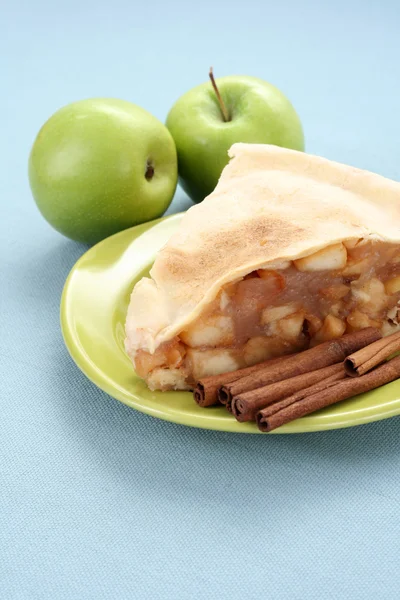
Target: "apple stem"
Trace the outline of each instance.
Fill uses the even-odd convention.
[[[223,118],[224,121],[227,122],[231,120],[228,111],[222,98],[218,88],[215,81],[213,71],[213,67],[210,67],[209,73],[209,77],[214,90],[218,100]]]

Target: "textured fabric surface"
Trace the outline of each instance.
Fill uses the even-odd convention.
[[[0,161],[0,594],[1,600],[189,600],[193,599],[398,600],[400,593],[399,559],[400,555],[400,418],[348,430],[293,436],[249,436],[194,430],[159,421],[129,409],[95,388],[74,365],[62,342],[59,324],[59,300],[67,273],[86,248],[61,237],[44,222],[32,201],[26,177],[27,157],[34,136],[50,113],[69,101],[90,96],[116,96],[139,103],[162,119],[177,96],[204,79],[211,63],[217,74],[246,73],[270,79],[291,97],[304,122],[307,150],[400,180],[399,152],[400,124],[398,105],[399,8],[396,2],[339,1],[330,3],[283,1],[275,4],[253,0],[241,3],[205,0],[195,5],[179,1],[140,3],[124,0],[57,3],[37,2],[2,2],[0,57],[2,75]],[[171,210],[184,209],[191,204],[179,190]]]

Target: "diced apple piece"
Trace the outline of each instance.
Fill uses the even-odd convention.
[[[322,327],[317,333],[314,339],[317,341],[322,342],[327,341],[341,337],[344,333],[346,328],[346,324],[342,320],[338,318],[333,315],[329,314],[324,320]]]
[[[271,349],[271,338],[270,338],[260,336],[252,338],[248,341],[244,347],[244,358],[247,365],[252,365],[267,360],[273,356],[273,353]]]
[[[400,323],[400,308],[397,304],[389,310],[387,314],[387,320],[392,323],[396,325]]]
[[[339,301],[334,304],[332,304],[329,310],[332,315],[336,317],[340,317],[343,310],[344,310],[345,306],[344,302],[343,301]]]
[[[266,325],[272,322],[277,321],[286,317],[291,314],[295,313],[298,310],[298,306],[294,303],[285,305],[267,308],[262,312],[261,321],[261,325]]]
[[[151,354],[141,349],[135,354],[134,363],[135,369],[140,378],[144,378],[153,370],[158,367],[162,366],[166,366],[166,358],[164,354],[157,349],[155,353]]]
[[[183,344],[172,341],[173,342],[167,343],[163,349],[166,359],[166,363],[169,368],[175,368],[179,367],[182,363],[186,353],[186,350]]]
[[[322,320],[318,317],[314,315],[310,314],[306,314],[303,325],[303,330],[307,336],[312,337],[321,329],[322,325]]]
[[[376,278],[375,278],[362,282],[352,282],[351,287],[353,297],[359,306],[363,306],[368,312],[377,313],[387,306],[387,298],[384,284]]]
[[[333,270],[341,269],[346,265],[347,257],[347,252],[345,247],[342,243],[338,243],[323,249],[313,254],[303,258],[295,260],[294,263],[297,269],[302,272],[310,271]]]
[[[347,322],[353,331],[363,329],[369,327],[381,327],[381,322],[370,318],[368,315],[358,310],[354,310],[347,316]]]
[[[170,368],[179,367],[182,362],[184,354],[179,351],[179,350],[175,348],[166,352],[167,362],[167,364]]]
[[[280,320],[275,323],[277,330],[277,334],[281,336],[287,340],[297,340],[302,332],[302,330],[304,319],[304,312],[299,312],[294,314]]]
[[[397,264],[400,263],[400,254],[398,254],[392,257],[390,262],[393,264]]]
[[[147,384],[150,390],[186,390],[191,388],[186,382],[185,372],[179,369],[167,369],[157,368],[150,373],[147,379]]]
[[[233,344],[234,338],[234,329],[232,317],[214,315],[203,319],[198,319],[192,326],[181,332],[180,337],[183,342],[189,346],[195,348],[202,347],[229,346]]]
[[[240,368],[242,365],[237,352],[226,349],[199,350],[191,349],[187,349],[187,356],[192,366],[193,377],[196,380],[206,376],[220,374],[226,372],[234,371]]]
[[[352,293],[353,296],[357,302],[358,305],[364,306],[368,304],[370,302],[371,298],[369,294],[361,288],[353,288]]]
[[[278,293],[282,291],[285,287],[285,280],[283,275],[274,270],[263,269],[259,269],[257,272],[258,276],[263,280],[269,282],[271,289]]]
[[[280,262],[272,263],[265,267],[262,267],[257,270],[258,276],[261,277],[263,276],[263,273],[270,272],[274,272],[287,269],[292,265],[291,261],[282,261]]]
[[[376,245],[367,238],[361,239],[361,241],[351,248],[348,248],[348,261],[359,261],[363,259],[368,258],[372,259],[373,262],[376,257]]]
[[[399,305],[397,305],[388,310],[387,317],[384,321],[382,327],[382,336],[386,336],[396,332],[400,330],[400,309]]]
[[[149,372],[159,367],[166,367],[175,368],[181,365],[186,352],[185,348],[176,337],[175,339],[157,348],[153,355],[143,350],[138,351],[134,359],[135,369],[140,377],[145,378]]]
[[[388,321],[384,321],[382,325],[381,331],[383,336],[385,337],[394,333],[395,333],[400,330],[400,323],[396,323]]]
[[[362,274],[367,272],[370,267],[372,258],[368,257],[360,260],[349,259],[346,266],[342,272],[343,276],[347,277],[354,276],[358,276]]]
[[[397,276],[385,282],[384,286],[387,294],[390,295],[400,292],[400,276]]]
[[[298,338],[302,332],[304,320],[304,312],[297,312],[278,321],[271,322],[268,326],[268,335],[278,337],[276,338],[291,341],[299,341]]]
[[[349,285],[341,284],[337,284],[321,289],[320,293],[323,297],[333,301],[343,299],[350,291]]]
[[[284,353],[286,348],[285,344],[282,340],[272,337],[257,336],[250,339],[244,346],[244,358],[246,365],[250,366],[280,355]]]

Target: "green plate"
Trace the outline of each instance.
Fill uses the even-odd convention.
[[[97,386],[115,398],[136,409],[158,418],[190,426],[240,433],[260,433],[254,423],[239,423],[224,409],[215,407],[204,409],[198,408],[189,392],[151,392],[134,372],[130,361],[124,351],[124,322],[130,295],[134,283],[149,271],[156,253],[176,230],[183,215],[176,215],[129,229],[108,238],[93,247],[80,258],[69,275],[64,288],[61,305],[61,325],[66,346],[77,365]],[[359,425],[400,414],[400,381],[396,381],[378,389],[358,396],[297,420],[278,429],[272,433],[297,433],[332,429]]]

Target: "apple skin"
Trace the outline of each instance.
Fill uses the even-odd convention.
[[[91,244],[119,231],[161,216],[168,207],[174,195],[177,183],[177,156],[173,138],[163,123],[143,109],[127,101],[103,98],[95,98],[72,103],[60,109],[41,128],[33,145],[29,159],[29,181],[34,198],[42,215],[59,232],[74,240]],[[146,172],[150,178],[148,160],[154,169],[154,174],[151,179],[146,179]]]
[[[168,114],[166,124],[176,143],[178,155],[179,182],[193,201],[200,202],[214,190],[223,169],[229,161],[228,150],[236,142],[263,143],[304,151],[304,135],[300,120],[293,106],[283,93],[271,84],[261,79],[249,76],[227,76],[216,79],[217,85],[232,120],[224,122],[216,95],[210,82],[204,83],[190,90],[178,99]]]

